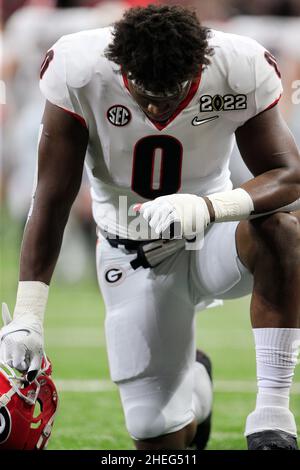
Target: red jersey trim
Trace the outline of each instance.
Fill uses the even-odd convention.
[[[202,74],[202,66],[198,77],[193,81],[187,96],[186,97],[179,105],[172,116],[165,122],[164,123],[160,123],[151,119],[146,115],[149,121],[153,123],[158,130],[163,130],[187,107],[192,100],[196,94],[199,88],[201,80]],[[130,93],[127,76],[122,72],[123,81],[125,86],[129,92]]]
[[[84,127],[88,129],[88,127],[84,118],[81,116],[71,111],[66,109],[59,106],[58,107],[73,117],[81,123]]]

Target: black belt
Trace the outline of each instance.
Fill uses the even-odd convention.
[[[121,246],[130,251],[137,251],[137,256],[130,264],[134,270],[141,266],[145,268],[150,267],[144,255],[144,254],[140,248],[145,245],[152,242],[154,240],[136,240],[120,238],[118,235],[114,235],[110,234],[99,227],[97,228],[101,234],[113,248],[117,248]]]
[[[114,239],[110,238],[106,238],[106,239],[112,247],[118,248],[121,244],[126,250],[131,250],[133,251],[138,250],[139,247],[151,242],[151,240],[136,240],[117,238]]]
[[[154,240],[136,240],[120,238],[118,235],[114,235],[109,233],[98,227],[98,229],[101,234],[109,243],[112,247],[117,248],[121,245],[122,246],[126,249],[131,250],[137,250],[139,247],[144,245],[153,241]]]
[[[153,240],[137,240],[127,239],[121,238],[116,235],[112,235],[98,227],[98,230],[113,248],[117,248],[120,246],[124,247],[127,250],[136,252],[136,258],[130,262],[131,265],[134,270],[140,267],[147,268],[151,267],[152,268],[157,266],[163,261],[164,257],[161,258],[159,250],[164,250],[164,244],[169,242],[166,240],[159,239]],[[150,245],[147,248],[146,245]],[[175,247],[175,250],[179,249]],[[173,242],[169,240],[171,243]],[[170,249],[169,252],[170,255]]]

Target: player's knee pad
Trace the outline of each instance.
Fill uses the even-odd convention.
[[[158,437],[168,433],[168,426],[166,421],[160,409],[158,409],[154,406],[148,405],[143,406],[141,405],[134,405],[125,410],[125,415],[126,425],[128,432],[133,439],[138,440],[146,440],[152,438]]]
[[[145,440],[176,432],[182,429],[194,419],[194,414],[192,410],[191,402],[190,384],[185,380],[177,382],[175,386],[173,381],[147,377],[135,380],[123,382],[118,384],[120,391],[127,429],[132,438],[136,440]]]
[[[179,431],[189,424],[191,420],[190,418],[187,422],[185,416],[177,416],[176,422],[174,422],[174,416],[163,413],[162,410],[154,406],[148,405],[143,406],[137,405],[138,406],[133,406],[126,410],[125,415],[126,425],[129,435],[135,440],[145,440],[166,435]]]

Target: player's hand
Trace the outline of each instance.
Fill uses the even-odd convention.
[[[4,325],[0,331],[0,362],[1,362],[22,372],[28,371],[27,378],[30,383],[34,379],[40,369],[44,351],[43,328],[35,318],[28,315],[21,316],[16,319],[12,319],[7,305],[3,302],[2,307],[2,317]]]
[[[180,233],[182,237],[192,237],[196,235],[203,235],[205,229],[209,224],[211,220],[209,210],[204,198],[188,194],[172,194],[174,195],[163,196],[148,202],[141,205],[138,210],[156,233],[156,234],[161,235],[166,231],[170,229],[171,224],[178,223],[180,224]]]

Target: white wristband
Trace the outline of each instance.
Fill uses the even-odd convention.
[[[13,317],[16,319],[21,319],[21,317],[28,316],[34,317],[39,323],[43,324],[44,316],[47,303],[49,290],[49,286],[41,282],[37,281],[20,281],[18,287],[16,303]]]
[[[241,188],[234,189],[236,190],[217,193],[207,196],[211,202],[215,213],[215,222],[234,221],[242,220],[248,218],[251,213],[254,209],[253,201],[250,195],[246,191]]]

